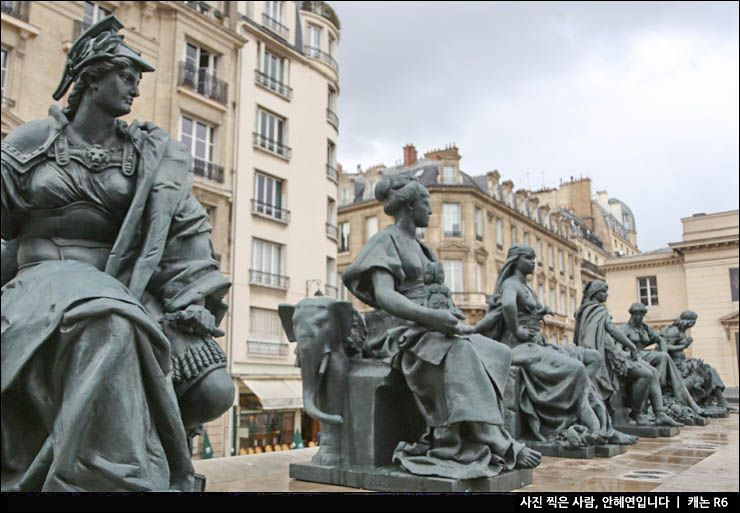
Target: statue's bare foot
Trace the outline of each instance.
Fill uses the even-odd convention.
[[[634,420],[636,424],[641,425],[652,425],[652,423],[650,419],[647,415],[639,413],[636,413],[629,416]]]
[[[632,445],[636,443],[638,439],[638,437],[631,435],[626,434],[615,430],[613,435],[609,438],[609,443],[613,444],[622,445]]]
[[[533,468],[537,466],[541,463],[541,453],[535,450],[525,447],[519,452],[516,462],[515,468]]]
[[[683,424],[674,420],[664,413],[658,413],[655,417],[655,424],[664,426],[677,427],[682,427]]]

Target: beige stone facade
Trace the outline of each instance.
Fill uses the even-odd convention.
[[[649,306],[645,322],[658,329],[670,324],[684,309],[691,309],[698,313],[698,322],[690,331],[695,342],[686,350],[689,355],[703,359],[718,370],[726,386],[738,387],[738,210],[711,214],[698,214],[681,220],[683,227],[682,241],[669,244],[669,248],[627,257],[609,259],[602,267],[609,285],[609,296],[607,305],[616,323],[625,323],[629,318],[628,309],[630,304],[641,301]]]
[[[241,80],[238,106],[238,162],[235,180],[235,207],[233,231],[234,264],[233,275],[233,315],[230,326],[233,348],[230,369],[239,392],[235,406],[236,425],[230,440],[235,454],[292,444],[295,432],[300,432],[307,442],[316,438],[317,428],[302,413],[300,369],[295,366],[295,343],[288,342],[277,313],[280,303],[294,304],[318,291],[336,296],[337,223],[336,218],[337,188],[336,148],[338,135],[337,99],[339,92],[337,56],[340,23],[329,6],[321,2],[235,2],[238,14],[235,30],[249,40],[240,53]]]
[[[3,3],[2,24],[3,73],[2,136],[26,121],[47,117],[49,105],[56,103],[50,98],[61,77],[67,50],[80,32],[109,13],[115,14],[126,26],[121,31],[127,44],[141,53],[144,59],[156,68],[156,72],[144,74],[140,84],[140,96],[134,103],[131,113],[123,118],[128,123],[135,119],[151,121],[168,131],[174,137],[186,143],[187,132],[204,141],[202,145],[191,144],[194,161],[195,184],[193,192],[208,211],[213,229],[212,240],[224,274],[231,280],[231,261],[232,213],[234,201],[234,171],[236,167],[235,137],[237,116],[236,103],[239,90],[239,51],[249,39],[234,30],[230,2],[179,2],[173,1],[127,2],[122,1],[78,2],[7,2]],[[215,457],[225,455],[230,415],[206,425]],[[229,313],[222,324],[228,335],[218,340],[230,356]],[[66,97],[56,104],[63,108],[66,104]],[[200,454],[197,441],[193,453]],[[198,132],[204,129],[207,134],[202,138]]]
[[[374,187],[384,174],[410,171],[429,189],[433,214],[421,238],[435,253],[445,267],[446,280],[452,291],[455,303],[466,315],[468,324],[474,324],[487,310],[486,295],[492,294],[498,273],[505,261],[507,251],[512,245],[525,243],[536,249],[538,264],[529,284],[544,303],[556,312],[556,316],[548,316],[543,326],[544,335],[553,343],[568,343],[573,341],[574,313],[579,303],[582,289],[580,247],[577,241],[579,234],[564,217],[539,203],[527,190],[514,191],[513,181],[502,181],[497,170],[475,178],[461,171],[461,159],[457,148],[453,146],[428,152],[418,161],[413,145],[404,147],[404,165],[388,168],[381,165],[356,174],[342,173],[339,185],[339,228],[340,236],[338,266],[340,274],[352,261],[370,236],[394,221],[383,212],[383,205],[374,198]],[[370,308],[341,287],[340,298],[351,300],[357,310],[366,311]]]

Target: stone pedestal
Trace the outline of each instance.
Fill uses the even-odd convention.
[[[294,463],[289,466],[289,477],[300,480],[370,490],[390,492],[430,492],[443,493],[466,492],[505,492],[517,489],[532,483],[532,469],[508,471],[492,478],[464,479],[453,479],[430,476],[419,476],[407,473],[397,466],[371,467],[330,467],[308,463]]]
[[[602,458],[610,458],[627,452],[629,445],[605,444],[604,445],[595,446],[595,457]]]
[[[594,446],[574,448],[571,449],[565,448],[560,444],[525,440],[524,442],[526,446],[539,452],[544,456],[567,458],[590,459],[595,457],[596,453],[596,449]]]
[[[680,428],[676,427],[662,426],[645,426],[635,424],[614,426],[615,429],[623,433],[640,437],[652,438],[677,436],[680,432]]]

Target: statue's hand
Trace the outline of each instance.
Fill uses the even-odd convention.
[[[519,326],[514,334],[519,341],[526,342],[530,341],[535,335],[535,330],[523,326]]]
[[[189,305],[186,309],[166,314],[165,318],[173,323],[178,330],[187,333],[193,333],[201,335],[210,335],[216,337],[224,336],[225,332],[216,327],[215,318],[204,306],[198,305]]]
[[[429,309],[428,318],[427,316],[426,326],[431,329],[448,335],[455,335],[457,332],[458,319],[448,310],[437,310]]]
[[[458,322],[457,327],[456,325],[457,334],[462,335],[467,335],[473,333],[475,327],[467,325],[461,322]]]

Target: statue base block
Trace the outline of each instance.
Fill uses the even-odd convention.
[[[202,474],[195,473],[194,475],[193,492],[205,492],[206,484],[206,476]]]
[[[614,426],[615,429],[623,433],[640,437],[652,438],[677,436],[680,432],[680,428],[667,426],[648,426],[633,424],[630,425]]]
[[[709,424],[710,422],[708,418],[702,417],[701,417],[693,419],[691,422],[684,422],[685,425],[690,426],[705,426]]]
[[[724,412],[720,412],[714,411],[716,412],[709,412],[709,418],[729,418],[730,415],[729,411]]]
[[[520,469],[504,472],[497,476],[490,478],[466,479],[454,479],[431,476],[419,476],[407,473],[396,466],[370,468],[356,467],[328,467],[308,462],[289,464],[289,477],[300,480],[349,487],[359,489],[392,492],[507,492],[533,483],[533,473],[531,469]]]
[[[626,453],[628,449],[628,445],[606,444],[603,445],[595,446],[595,456],[599,458],[610,458],[622,454]]]
[[[595,447],[591,446],[587,447],[571,448],[566,448],[559,444],[535,441],[522,441],[526,446],[541,453],[544,456],[564,458],[591,459],[595,457]]]

